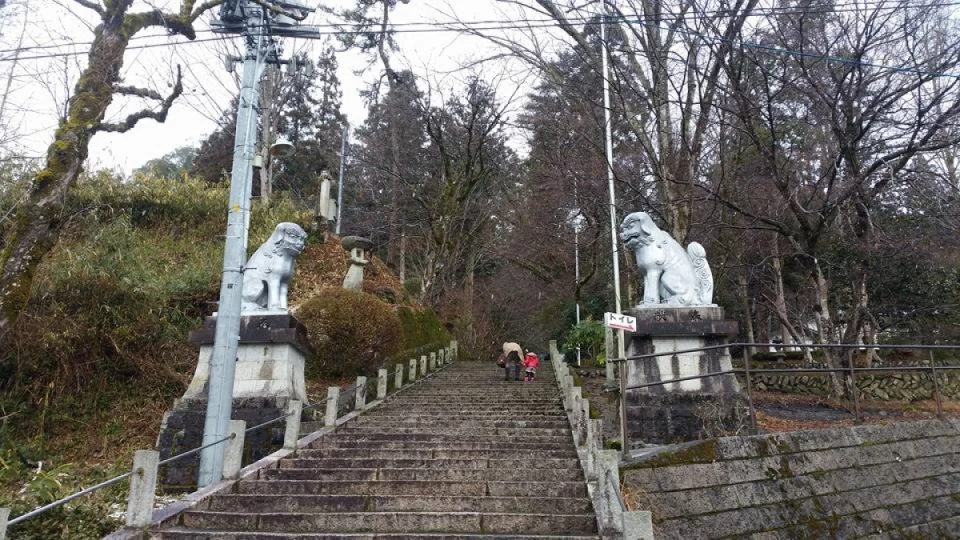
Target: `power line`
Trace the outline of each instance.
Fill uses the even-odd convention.
[[[396,33],[416,33],[453,32],[465,30],[502,30],[552,27],[558,25],[555,19],[527,18],[506,20],[498,19],[441,22],[435,21],[403,22],[391,23],[391,32]],[[826,14],[863,11],[868,8],[877,11],[893,11],[911,9],[927,9],[943,7],[960,6],[960,1],[916,4],[901,3],[896,5],[886,6],[875,3],[849,2],[833,4],[830,9],[801,7],[780,7],[758,8],[747,15],[752,17],[778,15]],[[679,14],[671,12],[665,13],[656,18],[626,15],[608,15],[607,22],[617,22],[647,24],[699,18],[709,15],[736,15],[729,9],[717,9]],[[299,24],[300,28],[316,29],[319,36],[349,35],[369,34],[369,30],[346,30],[349,24],[335,23]],[[76,46],[91,46],[93,42],[65,42],[8,49],[0,49],[0,54],[52,49]],[[567,17],[566,22],[577,24],[597,23],[595,16]],[[85,51],[57,53],[21,58],[26,59],[37,59],[85,54]],[[130,37],[130,41],[164,37],[161,34]],[[163,46],[168,44],[153,44],[141,46],[131,46],[127,49]],[[212,33],[213,29],[199,29],[195,33]],[[181,43],[190,43],[210,41],[209,39],[186,41]],[[9,59],[0,57],[1,62]]]
[[[712,38],[694,30],[688,30],[674,26],[664,27],[643,17],[629,16],[610,16],[616,22],[641,24],[695,36],[707,42],[720,43],[726,42],[743,47],[784,55],[819,59],[829,62],[842,63],[898,72],[922,74],[943,77],[960,77],[960,74],[933,71],[907,66],[892,66],[830,55],[813,53],[732,39]],[[395,33],[424,33],[501,30],[519,30],[557,27],[557,22],[552,19],[520,19],[504,25],[502,20],[488,26],[482,26],[482,21],[475,21],[458,23],[453,27],[445,27],[438,23],[419,22],[415,23],[398,23],[393,26],[405,25],[401,28],[391,30]],[[370,34],[367,30],[343,30],[342,25],[332,24],[299,25],[299,29],[317,29],[314,33],[297,36],[302,39],[317,39],[332,36]],[[228,40],[235,36],[228,35],[208,38],[161,43],[129,46],[126,50],[131,50]],[[88,52],[69,52],[17,57],[18,61],[79,56]],[[960,5],[960,2],[946,3],[911,5],[902,4],[888,8],[879,5],[876,9],[892,9],[944,7],[952,5]],[[785,10],[770,14],[835,13],[839,10],[789,12]],[[591,17],[568,18],[567,22],[599,23]],[[0,62],[13,61],[14,57],[0,58]],[[730,12],[728,10],[715,10],[715,14]],[[335,30],[318,30],[321,28],[338,28]],[[704,12],[689,15],[700,17]],[[425,28],[410,28],[410,26],[425,26]],[[860,10],[852,7],[849,11],[855,12]],[[198,32],[211,32],[214,30],[199,30]],[[667,15],[661,19],[669,19]],[[159,36],[143,36],[146,38]]]

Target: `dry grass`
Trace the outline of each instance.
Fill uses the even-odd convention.
[[[775,393],[771,392],[759,392],[754,394],[754,401],[757,408],[761,409],[766,405],[790,409],[796,413],[787,418],[759,410],[757,412],[757,421],[759,429],[770,432],[783,432],[799,430],[832,428],[856,425],[853,403],[848,400],[835,400],[817,396]],[[875,423],[880,424],[933,418],[936,414],[936,402],[932,400],[917,401],[860,401],[863,419],[862,423]],[[943,401],[942,406],[943,414],[960,418],[960,401]],[[845,416],[841,418],[818,418],[817,411],[829,411]],[[809,418],[802,418],[804,411],[809,411]]]

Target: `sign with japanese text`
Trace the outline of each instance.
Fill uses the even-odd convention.
[[[614,329],[635,332],[636,330],[636,318],[631,316],[614,313],[610,312],[606,312],[604,316],[604,322],[605,326]]]

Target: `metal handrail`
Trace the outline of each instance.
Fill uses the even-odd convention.
[[[196,448],[181,453],[158,462],[158,467],[178,460],[182,458],[199,452],[204,449],[218,445],[235,438],[235,434],[231,433],[231,434],[221,439]]]
[[[794,374],[841,373],[849,375],[850,391],[856,422],[861,421],[860,399],[856,386],[856,373],[929,371],[933,379],[933,397],[936,402],[937,416],[941,418],[943,413],[938,371],[947,371],[960,370],[960,365],[938,365],[933,356],[933,350],[959,350],[960,345],[948,345],[876,344],[784,344],[779,346],[785,347],[812,349],[822,348],[829,349],[910,349],[928,350],[930,354],[929,365],[917,365],[869,367],[857,367],[851,362],[846,367],[807,367],[750,369],[751,357],[750,347],[771,347],[772,343],[730,343],[703,347],[615,358],[609,360],[618,364],[620,382],[621,410],[625,405],[623,398],[626,391],[726,375],[744,375],[746,384],[746,394],[751,422],[755,430],[757,426],[757,419],[753,400],[752,375],[761,374]],[[733,369],[626,386],[626,361],[643,361],[668,356],[732,348],[741,347],[745,348],[743,369]],[[622,451],[627,452],[628,444],[624,439]],[[626,440],[626,430],[622,436]],[[624,415],[620,421],[626,421]],[[626,415],[625,409],[620,414]]]
[[[43,506],[21,515],[8,521],[6,525],[11,526],[66,503],[87,494],[116,483],[129,477],[135,473],[139,474],[143,474],[142,467],[135,471],[131,471],[100,483]]]
[[[245,433],[248,433],[257,429],[280,422],[281,420],[285,420],[293,415],[297,411],[291,411],[274,419],[246,428]],[[327,402],[329,398],[325,398],[322,400],[311,404],[301,409],[301,413],[315,408]]]
[[[902,344],[898,345],[888,344],[795,344],[751,343],[729,343],[727,344],[717,345],[665,352],[628,356],[621,358],[614,358],[607,361],[615,363],[631,360],[640,360],[665,356],[722,349],[734,347],[771,347],[771,346],[814,349],[819,348],[864,349],[910,349],[933,350],[943,350],[960,349],[960,345],[920,345]]]
[[[618,478],[613,478],[613,471],[610,467],[606,469],[606,474],[608,482],[611,480],[613,480],[612,486],[614,486],[613,492],[615,493],[618,502],[622,512],[627,512],[628,509],[623,499]]]

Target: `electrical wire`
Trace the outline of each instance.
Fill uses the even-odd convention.
[[[829,62],[857,65],[896,72],[921,74],[942,77],[960,77],[960,74],[933,71],[907,66],[893,66],[835,56],[795,50],[731,39],[713,38],[696,31],[680,28],[675,25],[664,27],[643,17],[629,16],[608,16],[607,20],[612,22],[633,23],[658,27],[697,37],[702,40],[715,43],[731,43],[739,46],[782,55],[820,59]],[[521,30],[557,27],[557,21],[550,19],[520,19],[504,25],[502,20],[487,26],[482,26],[479,21],[456,23],[452,26],[442,26],[438,23],[397,23],[392,26],[405,26],[391,29],[393,33],[422,33],[507,30]],[[296,36],[301,39],[319,39],[332,36],[369,34],[367,30],[343,30],[342,25],[330,24],[297,25],[298,31],[316,30],[312,33]],[[177,45],[229,40],[239,36],[224,35],[217,37],[162,43],[128,46],[128,50],[173,46]],[[923,9],[960,5],[960,2],[950,3],[908,5],[901,4],[887,8],[878,5],[875,9]],[[17,61],[78,56],[87,53],[83,51],[17,57]],[[592,18],[568,18],[567,22],[599,22]],[[839,10],[815,10],[795,13],[833,13]],[[0,58],[0,62],[13,61],[13,57]],[[699,12],[690,16],[701,17],[708,12]],[[730,10],[718,10],[713,13],[724,13]],[[408,26],[427,26],[424,28],[412,28]],[[334,30],[319,30],[322,28],[337,28]],[[778,13],[790,13],[785,9]],[[214,30],[201,30],[206,33]],[[857,12],[861,9],[850,9]]]
[[[436,21],[398,22],[391,23],[391,32],[398,33],[449,32],[471,29],[482,30],[509,29],[539,28],[557,26],[555,19],[522,19],[498,19],[440,22]],[[830,9],[803,7],[780,7],[758,8],[749,13],[750,17],[777,15],[827,14],[862,11],[868,9],[875,11],[891,11],[913,9],[927,9],[956,6],[960,6],[960,1],[955,2],[937,2],[917,4],[899,3],[895,5],[885,6],[881,3],[859,2],[837,3],[832,5]],[[715,9],[680,14],[668,12],[656,18],[624,15],[607,15],[607,22],[640,23],[658,23],[699,18],[710,15],[738,15],[729,9]],[[354,35],[371,33],[366,30],[344,30],[351,24],[335,23],[314,23],[301,25],[297,27],[315,29],[322,35]],[[94,42],[62,42],[60,43],[28,46],[19,48],[0,49],[0,54],[52,49],[74,46],[90,46]],[[576,24],[598,23],[596,16],[576,16],[566,18],[567,22]],[[164,33],[131,37],[130,41],[149,39],[164,37]],[[198,29],[197,34],[214,33],[214,29]],[[82,51],[73,53],[61,53],[58,55],[84,54]],[[202,40],[184,41],[183,43],[208,41]],[[43,56],[23,58],[44,58]],[[333,29],[324,32],[320,29]],[[470,27],[486,25],[480,28]],[[136,49],[135,45],[127,49]],[[8,60],[0,57],[0,61]]]

